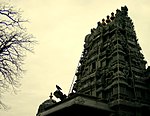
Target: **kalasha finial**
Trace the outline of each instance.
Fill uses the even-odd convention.
[[[112,11],[110,19],[113,20],[114,20],[115,17],[113,12]]]
[[[106,23],[110,23],[111,22],[110,17],[111,16],[107,15]]]
[[[102,26],[101,22],[100,21],[98,22],[97,23],[98,26]]]
[[[125,7],[121,7],[121,11],[122,11],[124,15],[128,15],[128,10],[127,6],[123,6]]]
[[[129,11],[128,10],[127,6],[123,6],[125,7],[121,7],[121,10],[125,11]]]
[[[49,98],[50,97],[51,100],[53,96],[51,91]]]
[[[105,20],[103,17],[102,21],[102,25],[105,26],[106,25]]]

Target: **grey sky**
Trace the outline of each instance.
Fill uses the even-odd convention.
[[[24,68],[28,71],[23,75],[23,79],[21,81],[21,86],[16,95],[12,92],[5,95],[2,100],[9,106],[12,108],[6,111],[2,110],[0,112],[0,116],[35,116],[39,105],[45,100],[48,99],[50,92],[55,92],[55,85],[58,84],[62,88],[64,93],[68,94],[70,86],[76,70],[79,59],[83,49],[84,37],[89,33],[91,28],[95,28],[97,26],[97,22],[104,18],[112,12],[114,12],[122,6],[127,5],[129,11],[129,15],[133,21],[135,28],[136,33],[141,47],[146,60],[150,63],[150,51],[149,53],[150,34],[149,30],[150,30],[150,0],[133,0],[106,0],[108,1],[100,0],[0,0],[3,1],[8,1],[18,8],[20,8],[24,11],[22,16],[29,19],[30,23],[26,24],[29,33],[34,35],[39,44],[35,46],[35,54],[28,53],[26,58]]]

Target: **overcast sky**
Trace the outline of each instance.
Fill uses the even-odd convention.
[[[81,54],[83,49],[84,39],[86,35],[90,33],[91,28],[97,28],[97,22],[114,12],[122,6],[128,5],[127,6],[129,10],[129,15],[133,21],[135,28],[136,33],[145,58],[150,65],[150,14],[150,0],[131,0],[67,0],[0,0],[13,4],[16,8],[24,11],[22,16],[31,21],[26,25],[29,33],[33,34],[38,43],[35,47],[34,54],[30,53],[26,55],[24,68],[27,72],[23,74],[23,79],[20,81],[22,85],[18,90],[17,95],[12,92],[5,94],[2,100],[6,104],[11,108],[8,110],[0,110],[0,116],[35,116],[37,112],[38,106],[44,101],[49,98],[50,92],[55,92],[55,85],[58,84],[62,89],[65,94],[68,94]]]

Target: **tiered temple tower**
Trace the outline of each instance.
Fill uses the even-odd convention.
[[[146,66],[146,62],[142,53],[141,52],[141,48],[139,44],[134,30],[134,26],[132,21],[128,15],[128,9],[125,5],[125,7],[121,7],[121,10],[116,9],[116,14],[111,13],[111,17],[107,16],[107,20],[103,19],[101,23],[99,21],[97,28],[91,29],[91,33],[85,37],[85,41],[84,48],[76,74],[77,79],[76,80],[72,90],[78,93],[84,94],[97,97],[103,102],[109,104],[110,108],[117,112],[116,115],[119,116],[143,116],[147,115],[147,112],[150,112],[150,68]]]
[[[70,91],[69,95],[64,97],[64,95],[58,87],[54,93],[55,97],[59,98],[62,100],[56,103],[52,98],[52,94],[50,95],[50,99],[42,103],[39,107],[38,111],[37,116],[60,116],[64,115],[79,116],[91,116],[91,114],[107,116],[146,116],[150,114],[150,66],[146,67],[147,62],[144,59],[136,34],[134,30],[134,26],[132,21],[128,15],[128,8],[125,6],[120,8],[121,10],[116,9],[116,13],[111,13],[111,16],[107,16],[107,19],[102,19],[102,22],[98,22],[98,24],[96,28],[91,29],[91,33],[86,36],[85,39],[84,49],[82,53],[82,56],[79,62],[79,66],[77,67],[76,78],[71,91]]]

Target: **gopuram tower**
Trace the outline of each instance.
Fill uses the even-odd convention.
[[[59,98],[62,100],[56,103],[52,98],[52,92],[49,100],[47,100],[40,105],[38,111],[37,116],[60,116],[64,115],[79,116],[90,116],[94,114],[100,116],[147,116],[150,112],[150,66],[145,67],[147,63],[141,51],[142,50],[138,42],[134,28],[133,23],[131,19],[128,15],[128,8],[125,6],[120,8],[122,10],[117,9],[115,14],[112,12],[110,16],[107,16],[106,20],[102,18],[102,22],[97,22],[97,27],[92,29],[90,34],[86,35],[84,43],[84,49],[78,65],[76,74],[75,75],[76,79],[71,86],[70,92],[67,96],[62,93],[60,87],[57,86],[57,89],[54,93],[55,97]]]
[[[142,53],[141,52],[141,48],[138,42],[134,28],[133,22],[128,15],[128,9],[125,5],[125,7],[121,7],[121,10],[116,9],[116,14],[112,13],[111,12],[111,16],[107,16],[107,19],[102,19],[102,23],[98,22],[97,28],[91,29],[91,33],[85,37],[85,41],[84,48],[76,74],[77,78],[73,87],[73,91],[84,94],[97,97],[102,101],[109,104],[110,108],[117,112],[116,115],[119,116],[143,116],[147,115],[150,110],[150,67],[146,68],[146,62]]]

